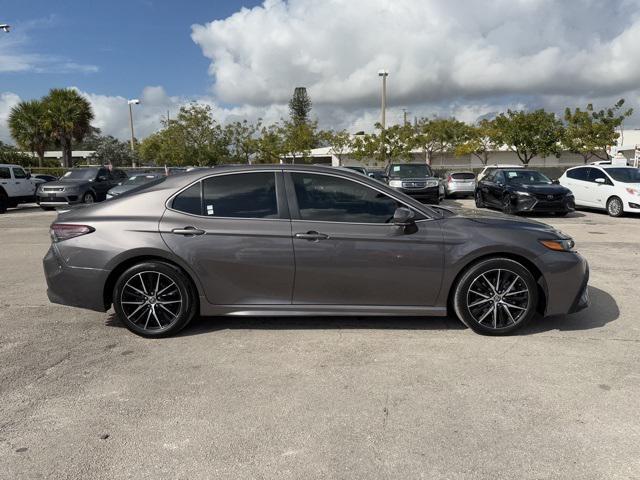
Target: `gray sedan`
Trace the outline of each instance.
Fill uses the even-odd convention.
[[[100,311],[114,307],[119,318],[133,333],[153,337],[177,333],[196,315],[399,315],[442,316],[452,313],[477,333],[498,335],[512,332],[532,319],[536,313],[561,316],[587,307],[588,264],[574,249],[573,240],[543,223],[496,213],[460,212],[424,205],[410,197],[358,173],[325,167],[267,165],[225,167],[167,177],[137,192],[103,203],[61,214],[51,226],[52,245],[43,261],[50,301]]]

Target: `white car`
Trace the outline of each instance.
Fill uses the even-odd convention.
[[[12,164],[0,164],[0,214],[6,212],[7,208],[16,206],[21,203],[35,202],[35,194],[36,186],[30,179],[31,175],[24,170],[21,166]]]
[[[612,216],[617,217],[621,216],[626,212],[640,213],[640,169],[631,167],[607,165],[587,165],[567,169],[559,179],[560,184],[570,189],[574,196],[576,206],[604,209]]]
[[[494,170],[500,168],[512,169],[519,168],[524,168],[524,165],[520,164],[521,165],[511,165],[507,164],[503,165],[499,165],[495,164],[496,165],[491,165],[485,166],[477,176],[477,181],[480,181],[484,177]]]

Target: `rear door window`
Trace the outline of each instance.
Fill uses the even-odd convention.
[[[277,202],[275,172],[256,172],[254,173],[246,173],[214,176],[203,180],[203,215],[210,217],[253,218],[274,219],[279,218]]]
[[[194,215],[202,215],[201,182],[197,182],[177,195],[172,202],[172,208],[178,211]]]
[[[588,179],[588,169],[586,168],[574,168],[576,169],[568,170],[567,173],[567,177],[571,179],[585,181],[589,180]]]

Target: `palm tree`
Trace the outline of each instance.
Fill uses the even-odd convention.
[[[69,89],[51,89],[49,93],[42,101],[45,106],[44,123],[52,138],[62,149],[64,167],[72,167],[72,141],[81,142],[84,137],[94,129],[91,125],[94,115],[90,103],[75,90]]]
[[[40,168],[43,164],[44,154],[48,142],[49,136],[44,124],[44,118],[45,108],[42,101],[37,100],[23,101],[19,103],[11,109],[8,122],[11,135],[21,149],[36,153],[38,156]]]

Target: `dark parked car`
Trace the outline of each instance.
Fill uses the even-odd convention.
[[[370,170],[369,169],[368,174],[369,177],[381,182],[387,183],[386,171],[382,170]]]
[[[133,175],[121,182],[116,186],[110,189],[107,193],[106,198],[108,199],[113,198],[124,193],[135,189],[147,183],[155,181],[164,177],[164,173],[142,173]]]
[[[527,212],[546,213],[552,213],[563,216],[575,210],[574,197],[570,190],[560,185],[553,183],[550,179],[540,172],[528,169],[498,169],[493,170],[478,182],[475,192],[475,201],[478,208],[486,206],[500,208],[505,213],[514,214]]]
[[[429,165],[422,163],[392,163],[387,168],[385,172],[389,186],[397,190],[421,201],[434,204],[438,204],[441,198],[444,194],[444,188],[441,188],[441,184],[440,179],[435,176]]]
[[[89,204],[99,201],[105,200],[107,191],[128,177],[124,171],[116,169],[112,171],[105,167],[88,167],[68,170],[59,180],[39,185],[36,194],[37,203],[44,209],[52,209],[58,206],[69,205],[81,203]]]
[[[368,175],[368,172],[366,168],[365,167],[357,166],[345,166],[342,168],[345,168],[359,173],[363,175]]]
[[[51,227],[52,245],[43,261],[50,301],[104,312],[113,304],[118,317],[132,331],[143,336],[161,336],[178,332],[196,315],[356,315],[394,315],[441,316],[453,311],[467,325],[481,334],[506,334],[525,324],[538,311],[545,315],[567,314],[587,307],[588,263],[574,250],[573,240],[547,225],[531,220],[478,211],[457,212],[423,204],[368,177],[343,169],[294,165],[225,167],[167,177],[137,192],[59,215]]]

